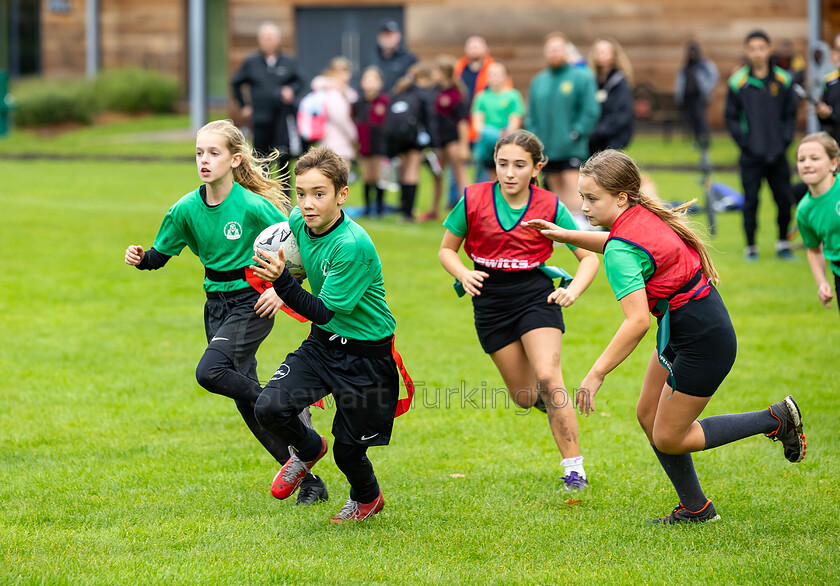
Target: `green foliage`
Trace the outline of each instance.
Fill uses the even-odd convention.
[[[328,455],[316,468],[330,488],[330,502],[304,511],[268,495],[277,466],[252,437],[230,401],[198,388],[193,371],[206,343],[202,327],[202,267],[188,251],[157,272],[139,272],[121,262],[127,244],[150,244],[168,206],[199,183],[188,155],[181,164],[56,161],[0,161],[0,202],[4,210],[0,283],[2,409],[0,420],[0,582],[4,584],[546,584],[562,582],[620,584],[763,584],[780,582],[835,585],[840,579],[838,499],[840,495],[840,395],[836,370],[840,325],[836,306],[821,308],[803,251],[795,264],[773,258],[775,211],[769,192],[762,193],[759,263],[745,265],[739,214],[724,214],[711,251],[739,340],[737,363],[703,415],[758,410],[792,392],[802,409],[809,454],[802,464],[788,464],[779,445],[758,436],[695,455],[699,477],[723,518],[713,525],[652,528],[643,519],[670,511],[677,500],[635,420],[634,405],[653,346],[653,330],[629,359],[608,376],[596,400],[597,413],[578,422],[591,490],[572,505],[559,489],[560,457],[542,413],[517,410],[506,401],[500,376],[476,341],[470,301],[457,298],[436,256],[443,228],[435,223],[404,225],[393,219],[363,221],[382,257],[388,301],[397,319],[397,345],[419,389],[414,409],[396,421],[392,445],[369,451],[387,502],[384,511],[367,523],[335,527],[328,520],[346,500],[348,485]],[[591,288],[566,312],[562,370],[568,387],[576,386],[621,323],[622,315],[601,270]],[[263,381],[306,335],[309,327],[281,315],[257,356]],[[682,199],[699,194],[695,175],[651,172],[663,198]],[[328,437],[334,409],[313,411],[314,426]],[[573,255],[559,246],[552,261],[574,269]],[[420,207],[429,205],[430,180],[423,176]],[[360,185],[353,185],[349,205],[360,205]]]
[[[106,70],[97,77],[94,86],[102,107],[107,111],[131,113],[145,112],[162,113],[173,112],[182,92],[180,84],[176,78],[155,71],[136,68]]]
[[[93,85],[83,80],[33,80],[14,85],[13,91],[16,107],[14,114],[14,123],[22,127],[44,126],[70,122],[90,124],[100,109]]]
[[[164,113],[173,111],[182,93],[179,82],[171,77],[154,71],[131,68],[104,71],[95,80],[81,79],[33,79],[14,84],[12,91],[16,104],[15,123],[22,127],[48,126],[67,122],[90,124],[98,113],[105,111],[121,112],[133,114],[143,112]]]

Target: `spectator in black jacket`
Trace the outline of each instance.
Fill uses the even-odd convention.
[[[589,138],[590,154],[609,148],[620,150],[625,148],[630,142],[633,134],[634,120],[632,82],[633,76],[632,67],[624,51],[617,41],[608,37],[600,37],[594,43],[589,55],[588,62],[596,77],[598,88],[596,98],[601,105],[601,113],[599,121]]]
[[[302,83],[295,60],[280,51],[281,36],[279,26],[266,21],[259,28],[257,38],[259,50],[247,57],[233,77],[231,83],[233,94],[243,118],[252,123],[254,147],[263,157],[276,147],[281,153],[280,166],[289,161],[290,140],[289,125],[293,124],[296,111],[296,102]],[[248,100],[243,95],[242,86],[248,86]]]
[[[366,66],[376,66],[382,73],[384,84],[384,92],[393,93],[393,88],[398,81],[405,76],[411,66],[417,62],[417,57],[403,46],[401,29],[396,21],[389,20],[382,23],[377,36],[377,46]]]
[[[786,71],[770,64],[771,47],[769,37],[765,32],[758,30],[750,33],[745,40],[747,65],[738,70],[730,77],[724,118],[728,129],[741,151],[739,162],[745,200],[743,208],[744,226],[747,244],[746,259],[750,261],[758,260],[758,250],[755,240],[759,194],[762,178],[767,180],[778,208],[777,222],[778,226],[777,258],[795,260],[787,239],[793,201],[786,150],[792,141],[795,128],[798,103],[792,88],[791,77]]]
[[[827,131],[836,141],[840,142],[840,33],[834,39],[831,54],[836,69],[830,73],[825,77],[822,98],[820,102],[817,106],[817,111],[823,130]]]

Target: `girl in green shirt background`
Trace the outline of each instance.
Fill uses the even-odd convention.
[[[840,182],[836,179],[840,149],[836,141],[826,132],[811,133],[803,138],[797,150],[797,167],[799,176],[808,187],[808,192],[799,203],[797,210],[797,223],[807,252],[807,256],[812,273],[817,283],[819,300],[825,307],[829,307],[833,297],[830,284],[826,277],[826,261],[829,261],[831,270],[834,275],[835,292],[840,291]],[[838,307],[840,307],[840,296],[838,296]]]

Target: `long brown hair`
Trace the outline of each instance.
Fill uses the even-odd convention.
[[[623,74],[631,87],[634,83],[634,75],[632,65],[623,48],[617,40],[609,36],[599,36],[593,43],[587,58],[588,65],[597,77],[598,73],[594,58],[595,50],[595,45],[600,42],[605,42],[611,45],[614,56],[614,68]],[[608,70],[605,74],[610,72]]]
[[[284,164],[284,168],[273,170],[271,164],[279,158],[280,154],[277,149],[273,149],[267,157],[260,157],[255,154],[240,129],[235,126],[231,120],[221,120],[208,123],[196,133],[214,133],[223,136],[226,140],[228,150],[234,155],[242,155],[242,163],[233,169],[233,179],[246,189],[263,197],[269,201],[280,210],[288,213],[290,206],[290,200],[286,193],[288,188],[288,170]]]
[[[667,206],[660,199],[648,196],[641,192],[641,173],[635,162],[628,155],[613,149],[607,149],[592,156],[580,168],[580,175],[591,178],[599,186],[614,195],[621,193],[627,194],[629,206],[640,205],[655,214],[667,224],[685,243],[699,254],[703,273],[712,284],[719,283],[719,276],[715,268],[703,242],[689,226],[686,217],[687,210],[697,200],[692,200],[676,207]]]
[[[497,140],[494,150],[493,159],[496,160],[500,148],[508,144],[512,144],[520,147],[530,155],[535,166],[540,163],[544,163],[548,160],[544,154],[544,146],[541,140],[534,134],[526,130],[520,129],[504,135]],[[531,184],[537,184],[537,177],[532,177]]]

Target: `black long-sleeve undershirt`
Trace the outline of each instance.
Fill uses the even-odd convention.
[[[321,299],[302,288],[286,268],[274,283],[275,292],[288,306],[317,325],[325,325],[334,317],[335,312],[327,308]]]
[[[156,270],[163,267],[170,259],[172,256],[163,254],[153,248],[147,250],[141,262],[137,265],[137,269],[144,270]]]

